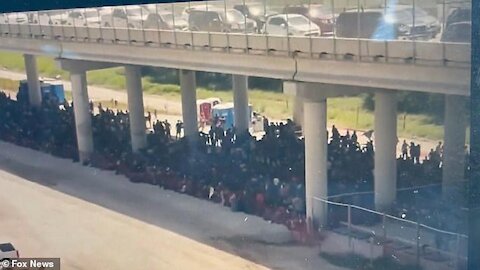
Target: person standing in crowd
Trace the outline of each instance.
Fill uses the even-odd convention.
[[[176,139],[179,139],[181,137],[181,133],[183,128],[183,124],[181,120],[178,120],[176,124]]]
[[[148,127],[151,128],[152,128],[152,120],[151,113],[149,110],[146,117],[146,122],[148,122]]]
[[[408,158],[408,143],[407,145],[406,140],[404,140],[401,148],[402,154],[401,158],[405,160]]]
[[[436,154],[440,157],[442,157],[443,151],[443,146],[441,141],[439,142],[438,143],[438,144],[435,149]]]
[[[416,148],[416,147],[413,141],[412,143],[411,141],[410,146],[410,158],[413,163],[415,163],[415,159],[416,153],[415,154]]]
[[[171,137],[171,124],[167,121],[169,120],[165,119],[164,124],[165,131],[165,135],[170,141]]]
[[[415,151],[415,162],[416,164],[420,164],[421,149],[421,145],[419,144],[417,144],[415,148],[416,148]]]

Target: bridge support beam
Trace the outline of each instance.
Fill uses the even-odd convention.
[[[128,100],[129,118],[132,151],[137,152],[142,149],[146,147],[146,125],[144,109],[142,86],[141,77],[140,67],[138,66],[127,65],[125,68],[126,84]]]
[[[317,100],[306,99],[304,102],[304,128],[303,126],[305,141],[305,169],[306,209],[306,214],[310,232],[327,224],[327,204],[314,198],[327,199],[328,194],[327,161],[327,107],[326,98],[316,99]]]
[[[24,60],[27,79],[28,91],[29,103],[31,106],[38,107],[42,104],[42,97],[40,83],[38,75],[38,71],[37,67],[36,58],[34,55],[26,54],[24,56]]]
[[[195,72],[188,70],[180,70],[180,83],[181,91],[182,111],[184,127],[184,135],[190,140],[196,140],[198,133],[197,105],[196,102],[196,85]]]
[[[452,184],[464,180],[465,158],[465,142],[467,122],[466,116],[467,116],[465,97],[453,95],[447,95],[445,98],[445,109],[444,132],[444,145],[442,167],[443,172],[442,177],[442,183],[443,195],[445,199],[448,199],[451,194],[449,187]]]
[[[235,127],[237,134],[241,134],[245,132],[248,132],[250,124],[250,119],[251,119],[248,101],[248,77],[241,75],[233,75],[232,81],[234,96],[234,115]]]
[[[91,115],[87,87],[86,72],[82,70],[83,71],[71,71],[70,77],[71,81],[74,112],[76,131],[78,149],[80,162],[88,162],[94,149],[91,120]]]
[[[297,96],[296,95],[293,99],[293,117],[292,117],[295,124],[303,127],[304,118],[303,116],[304,110],[303,101],[301,97]]]
[[[375,148],[374,163],[374,182],[375,204],[376,209],[381,211],[389,209],[396,198],[396,177],[397,173],[396,168],[397,123],[397,105],[395,92],[377,91],[375,96],[374,144]]]

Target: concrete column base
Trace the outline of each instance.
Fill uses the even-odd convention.
[[[327,110],[326,99],[318,101],[305,100],[304,105],[304,125],[305,147],[305,171],[306,179],[305,183],[306,197],[306,214],[310,232],[326,225],[327,223],[327,204],[317,199],[327,199],[328,193],[327,164],[327,130],[326,126],[327,116]]]
[[[389,209],[396,198],[397,184],[396,178],[397,174],[396,165],[397,126],[397,106],[395,93],[384,91],[377,91],[375,94],[375,109],[374,132],[375,159],[374,176],[374,182],[375,204],[376,209],[380,211],[384,211]]]

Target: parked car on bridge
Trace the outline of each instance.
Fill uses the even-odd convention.
[[[251,3],[247,4],[237,4],[233,6],[233,8],[239,11],[245,16],[249,19],[253,19],[256,23],[258,32],[260,32],[263,28],[267,17],[278,14],[278,12],[271,11],[266,9],[264,4],[258,3]]]
[[[305,5],[288,5],[283,9],[283,13],[288,14],[299,14],[304,16],[308,18],[313,22],[320,27],[321,34],[324,36],[329,36],[333,35],[335,20],[335,16],[332,10],[328,10],[324,5],[320,4],[313,4],[309,6]]]
[[[52,24],[52,22],[50,18],[49,13],[45,11],[40,11],[38,12],[34,12],[28,13],[29,22],[33,24],[48,25]]]
[[[0,14],[0,23],[7,24],[26,24],[29,22],[27,13],[9,13],[7,14]]]
[[[62,10],[63,11],[54,11],[48,12],[49,22],[49,24],[54,25],[61,25],[66,24],[67,20],[68,14],[67,12]]]
[[[306,17],[302,15],[296,14],[279,14],[268,17],[263,30],[264,34],[283,36],[289,35],[302,36],[321,36],[321,29],[316,24],[311,21]]]
[[[386,40],[401,39],[415,39],[428,40],[436,37],[440,31],[441,27],[438,21],[420,8],[416,8],[414,16],[412,7],[400,5],[392,8],[364,9],[359,12],[357,9],[344,11],[336,19],[335,35],[338,37],[351,38],[360,38]],[[415,16],[415,23],[413,19]]]
[[[170,12],[162,10],[157,13],[149,13],[144,23],[144,29],[158,29],[181,30],[183,31],[188,30],[188,22],[183,19],[183,18],[179,16],[174,18],[174,15]]]
[[[105,10],[105,14],[101,15],[101,25],[105,27],[126,28],[135,28],[140,29],[143,27],[143,23],[147,18],[150,13],[148,9],[141,6],[127,6],[125,7],[115,7],[108,14]]]
[[[471,8],[460,7],[454,9],[450,11],[447,17],[445,27],[448,28],[450,24],[461,22],[471,22]]]
[[[445,24],[445,28],[442,34],[441,41],[444,42],[448,42],[471,43],[471,9],[466,7],[458,7],[450,11],[447,17]]]
[[[183,15],[188,17],[189,29],[193,31],[225,32],[238,32],[255,33],[257,27],[256,22],[247,18],[240,12],[234,9],[225,9],[217,7],[196,6],[185,10]]]
[[[69,12],[68,13],[65,19],[62,20],[62,24],[70,26],[89,26],[98,27],[100,24],[100,18],[101,14],[100,10],[92,8],[88,9],[83,9],[73,10]]]
[[[446,27],[446,28],[443,32],[441,39],[442,42],[469,43],[470,43],[472,38],[471,33],[472,29],[471,28],[471,22],[469,21],[466,21],[462,22],[458,22],[452,23]]]

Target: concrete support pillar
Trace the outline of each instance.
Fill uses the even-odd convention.
[[[298,125],[303,127],[304,119],[303,115],[304,111],[304,106],[303,100],[301,96],[296,95],[293,99],[293,121]]]
[[[137,152],[141,149],[146,148],[146,125],[144,109],[142,86],[141,77],[140,67],[136,66],[127,65],[125,68],[126,84],[128,99],[129,118],[130,130],[132,149],[133,152]]]
[[[74,107],[74,111],[77,141],[80,161],[83,162],[88,161],[94,149],[93,140],[90,109],[87,88],[86,71],[71,71],[70,75],[72,88],[72,94]]]
[[[319,101],[314,101],[306,99],[304,103],[304,124],[305,150],[306,202],[306,213],[309,224],[314,226],[309,226],[310,231],[314,228],[323,227],[327,222],[327,204],[313,198],[327,199],[328,194],[327,171],[327,131],[326,127],[327,121],[327,113],[326,98]]]
[[[198,126],[196,96],[196,85],[195,72],[188,70],[180,70],[180,81],[181,93],[182,109],[184,128],[184,133],[186,137],[192,139],[196,139],[198,134]]]
[[[36,106],[36,107],[40,106],[42,102],[42,98],[40,84],[37,67],[36,59],[34,55],[25,54],[24,57],[25,67],[27,79],[28,91],[29,102],[31,106]]]
[[[397,133],[397,106],[395,93],[390,92],[378,91],[375,94],[375,107],[374,136],[375,140],[374,144],[375,148],[374,179],[375,205],[376,209],[382,211],[389,208],[396,198],[396,155]]]
[[[445,109],[444,132],[444,145],[442,167],[443,173],[443,177],[442,181],[443,185],[443,192],[444,196],[448,196],[449,192],[447,192],[448,187],[453,183],[464,180],[465,152],[464,148],[465,144],[467,121],[467,111],[465,107],[466,106],[465,97],[452,95],[447,95],[445,98]]]
[[[248,77],[241,75],[233,75],[232,84],[233,84],[234,100],[234,118],[236,131],[240,134],[244,132],[248,132],[251,118],[250,113],[248,101]]]

